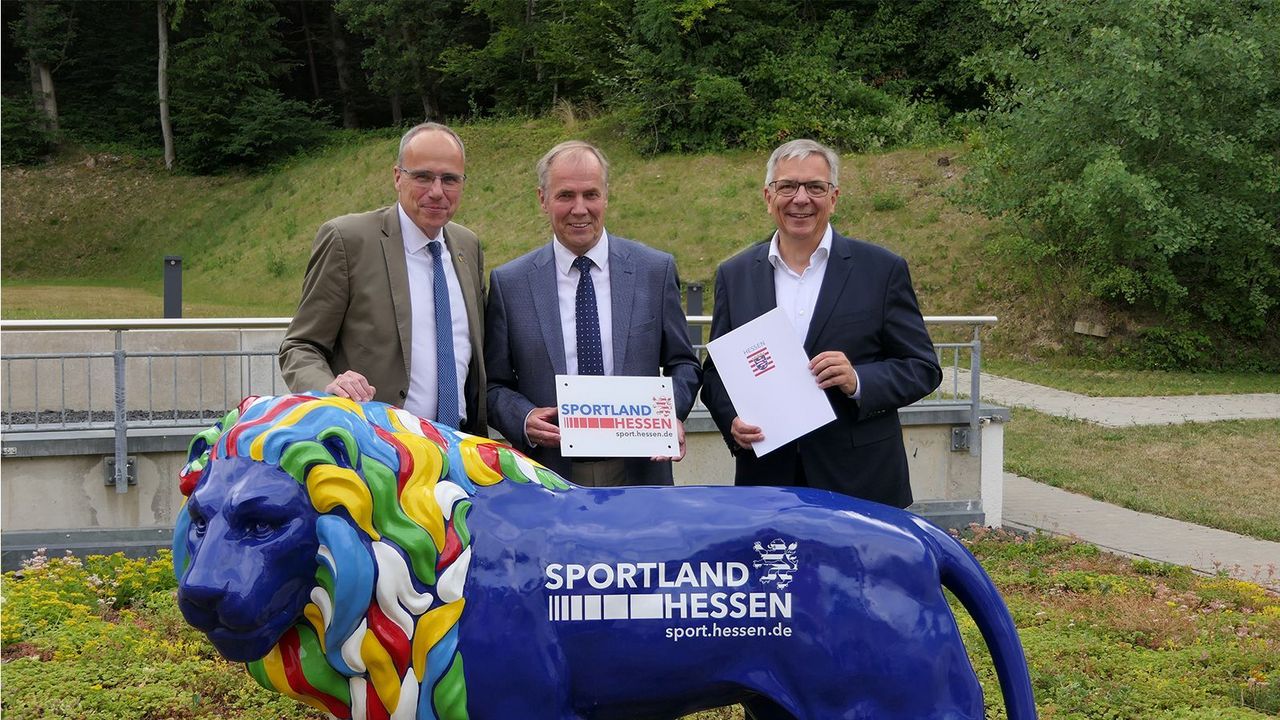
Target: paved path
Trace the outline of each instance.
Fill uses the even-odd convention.
[[[985,400],[1012,407],[1025,407],[1053,415],[1080,419],[1110,427],[1175,424],[1187,422],[1207,422],[1235,419],[1280,419],[1280,394],[1266,393],[1228,395],[1201,395],[1134,397],[1093,397],[1032,384],[1021,381],[983,374],[981,380],[981,394]],[[960,387],[968,387],[968,372],[960,371]],[[943,387],[950,387],[949,372]]]
[[[1260,540],[1228,532],[1118,507],[1009,473],[1004,473],[1004,525],[1024,530],[1039,529],[1055,534],[1073,536],[1104,549],[1120,554],[1186,566],[1207,575],[1221,572],[1280,591],[1280,543]]]
[[[1221,572],[1280,591],[1280,544],[1119,507],[1012,474],[1004,473],[1003,518],[1006,526],[1073,536],[1104,549],[1124,555],[1186,566],[1207,575]],[[1081,419],[1109,427],[1245,419],[1280,418],[1280,394],[1262,394],[1096,398],[984,374],[981,392],[983,398],[1001,405],[1030,408],[1050,414]],[[967,386],[967,373],[961,371],[961,387]]]

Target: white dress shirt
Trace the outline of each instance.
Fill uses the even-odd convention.
[[[818,246],[810,256],[808,265],[801,273],[796,273],[783,259],[780,253],[778,232],[774,234],[770,244],[768,259],[774,269],[773,273],[776,305],[785,314],[801,344],[805,342],[810,328],[818,296],[824,279],[832,244],[833,228],[828,224]],[[856,400],[860,398],[862,387],[859,379],[855,391],[850,397]],[[855,379],[857,374],[854,368]]]
[[[397,203],[407,267],[412,317],[409,388],[404,403],[404,409],[423,418],[436,419],[439,386],[437,377],[433,258],[427,246],[431,242],[444,242],[442,229],[434,238],[428,238]],[[449,293],[455,366],[459,396],[458,405],[463,421],[468,417],[465,394],[465,383],[472,353],[466,309],[459,280],[455,271],[450,250],[446,244],[442,249],[441,257]],[[386,322],[395,322],[394,318],[387,318]]]
[[[833,231],[829,223],[820,242],[810,257],[808,265],[801,273],[796,273],[783,259],[780,253],[778,235],[776,231],[770,243],[768,259],[774,269],[775,298],[777,307],[781,309],[791,323],[801,343],[805,342],[816,305],[817,298],[823,281],[832,244]]]
[[[576,299],[580,273],[573,265],[576,256],[561,244],[558,239],[553,239],[552,245],[556,268],[558,303],[563,335],[567,375],[578,375],[576,316]],[[589,274],[594,286],[601,338],[604,375],[613,375],[611,292],[609,260],[609,247],[607,231],[602,231],[602,236],[595,246],[585,254],[595,265]]]

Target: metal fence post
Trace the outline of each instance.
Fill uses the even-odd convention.
[[[164,256],[164,293],[163,310],[165,318],[182,318],[182,256]]]
[[[114,477],[116,493],[126,493],[128,489],[127,426],[127,411],[125,389],[125,364],[126,358],[122,330],[115,330],[115,347],[113,358],[115,380],[114,389],[114,454],[115,458]]]
[[[695,316],[703,314],[703,292],[704,288],[702,284],[693,283],[686,286],[686,316]],[[697,346],[703,344],[702,325],[695,323],[688,323],[688,330],[689,337],[692,345]]]
[[[974,324],[973,329],[973,335],[970,372],[971,376],[970,401],[969,446],[970,455],[974,457],[980,457],[981,453],[980,408],[981,403],[980,396],[981,348],[980,332],[982,328],[982,324]]]

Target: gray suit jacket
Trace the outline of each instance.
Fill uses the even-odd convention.
[[[529,447],[524,432],[525,419],[532,408],[556,406],[555,375],[567,373],[552,246],[547,244],[492,271],[487,305],[485,358],[488,375],[488,402],[490,423],[512,444],[554,471],[569,478],[572,464],[555,448]],[[686,317],[680,303],[679,287],[673,256],[610,234],[609,247],[614,375],[657,376],[662,369],[672,380],[677,416],[684,421],[691,409],[701,381],[701,370],[688,336]],[[645,458],[629,458],[626,463],[629,484],[672,484],[671,463],[654,463]]]
[[[396,204],[374,211],[343,216],[324,223],[318,231],[304,280],[302,298],[279,351],[279,364],[286,383],[292,392],[320,391],[339,374],[349,369],[362,373],[375,388],[375,400],[401,406],[408,392],[413,327],[407,267]],[[487,435],[483,349],[483,255],[474,232],[451,222],[444,229],[444,239],[460,283],[467,314],[472,352],[465,388],[467,423],[463,430],[479,435]]]

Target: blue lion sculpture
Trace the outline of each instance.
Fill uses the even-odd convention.
[[[228,659],[245,663],[256,681],[338,718],[470,720],[570,720],[602,718],[667,718],[737,702],[763,703],[779,716],[807,720],[984,718],[983,696],[943,591],[949,588],[974,618],[992,654],[1010,720],[1036,718],[1031,686],[1018,634],[1000,596],[973,556],[948,534],[910,513],[827,492],[803,489],[712,487],[593,489],[576,487],[505,445],[432,424],[391,406],[316,395],[247,398],[220,423],[194,437],[180,483],[188,501],[176,526],[174,553],[180,611]]]

